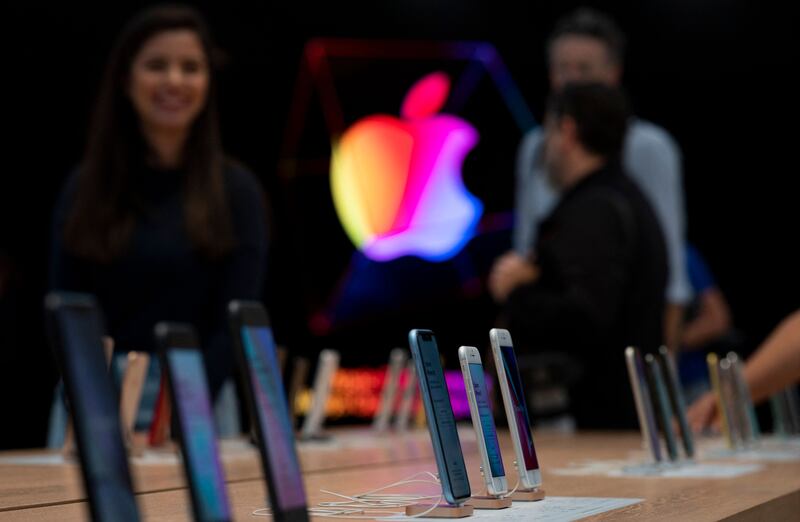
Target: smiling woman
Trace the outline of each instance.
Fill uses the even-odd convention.
[[[129,95],[141,121],[142,131],[153,146],[163,146],[158,152],[159,159],[168,164],[176,164],[180,161],[178,144],[185,141],[187,131],[205,105],[209,86],[209,66],[200,39],[196,33],[188,29],[176,29],[163,32],[146,41],[132,63],[129,87]]]
[[[266,229],[262,190],[252,173],[224,157],[217,120],[213,50],[207,26],[196,11],[182,6],[150,8],[131,21],[121,34],[113,50],[102,83],[83,161],[66,183],[54,215],[50,288],[95,294],[102,308],[117,351],[153,351],[153,325],[162,320],[189,322],[197,328],[205,355],[212,392],[216,395],[233,366],[226,317],[227,302],[233,299],[260,299],[266,251]]]

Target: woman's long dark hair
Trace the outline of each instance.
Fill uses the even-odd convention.
[[[146,10],[131,21],[119,36],[106,69],[96,104],[84,159],[81,164],[76,195],[64,229],[65,247],[75,255],[104,264],[124,254],[130,243],[135,224],[134,185],[136,170],[144,164],[148,149],[141,131],[137,114],[127,93],[127,88],[133,61],[145,42],[155,35],[164,31],[186,29],[193,31],[201,41],[209,67],[209,84],[206,104],[193,123],[182,154],[186,173],[183,189],[184,214],[186,230],[195,248],[210,258],[216,258],[228,252],[234,245],[232,225],[223,179],[224,156],[221,144],[215,100],[215,83],[213,47],[207,27],[201,16],[194,9],[182,6],[161,6]]]

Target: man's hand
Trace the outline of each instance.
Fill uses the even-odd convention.
[[[488,284],[490,292],[495,301],[503,303],[507,298],[509,294],[516,288],[521,285],[535,281],[539,276],[539,270],[537,266],[527,259],[513,251],[511,251],[498,258],[495,263],[490,274]]]
[[[721,422],[717,406],[717,401],[715,395],[711,392],[707,392],[693,403],[688,409],[687,414],[687,419],[692,431],[700,433],[710,427],[719,432]]]

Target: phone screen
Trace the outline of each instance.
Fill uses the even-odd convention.
[[[527,408],[521,378],[513,348],[510,346],[500,346],[500,350],[502,357],[505,374],[513,404],[515,420],[523,452],[525,470],[534,470],[539,469],[539,466],[531,431]]]
[[[277,497],[278,508],[285,511],[306,506],[306,498],[299,463],[294,444],[294,436],[285,395],[280,375],[276,351],[270,328],[265,326],[243,326],[241,332],[244,350],[249,363],[256,404],[256,411],[270,468],[270,480]]]
[[[469,484],[449,395],[439,358],[439,354],[435,341],[423,339],[424,333],[417,337],[420,358],[424,372],[423,381],[428,391],[438,432],[444,460],[450,481],[453,494],[455,498],[464,498],[470,495]]]
[[[505,473],[498,441],[493,415],[489,404],[483,369],[481,364],[470,363],[468,365],[473,387],[473,392],[479,415],[482,430],[492,475],[495,477],[505,476]]]
[[[69,405],[72,410],[79,447],[82,469],[95,517],[100,520],[138,520],[138,512],[133,494],[125,447],[122,439],[116,394],[107,370],[102,344],[102,330],[97,312],[89,307],[64,309],[58,313],[62,342],[60,353],[70,384]]]
[[[230,510],[212,422],[209,391],[205,379],[205,371],[200,353],[197,349],[179,348],[170,348],[166,355],[172,380],[172,390],[175,395],[175,402],[183,436],[183,456],[187,461],[190,472],[189,480],[193,483],[199,520],[225,520],[230,518]]]

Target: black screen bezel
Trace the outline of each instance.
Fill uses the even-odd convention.
[[[681,438],[687,458],[693,458],[695,452],[693,435],[688,425],[688,421],[686,416],[685,403],[679,399],[679,391],[676,387],[681,386],[677,376],[674,371],[674,367],[669,354],[665,350],[659,349],[657,353],[657,357],[661,364],[662,373],[669,395],[673,410],[673,414],[677,416],[681,434]]]
[[[454,438],[460,455],[460,465],[463,469],[466,480],[467,490],[463,496],[457,496],[453,488],[451,467],[445,456],[445,442],[441,427],[441,420],[437,417],[435,409],[431,403],[429,410],[434,422],[428,425],[435,431],[435,438],[438,443],[442,462],[446,472],[446,479],[440,478],[440,480],[447,480],[448,487],[456,502],[468,499],[471,495],[471,487],[460,441],[457,430],[455,417],[452,411],[452,404],[449,408],[453,423],[455,434]],[[424,369],[423,343],[431,343],[439,356],[438,345],[434,333],[429,330],[416,330],[416,347],[419,353],[419,363],[417,367],[417,378],[420,385],[425,387],[427,396],[433,398],[430,389],[431,384]],[[442,387],[447,390],[446,378],[438,356],[435,362],[438,369],[437,377],[441,375]]]
[[[519,362],[516,356],[516,352],[510,339],[506,341],[498,338],[496,343],[501,367],[497,369],[503,373],[508,387],[509,398],[511,401],[511,410],[515,413],[513,418],[507,421],[515,423],[520,445],[527,444],[527,440],[523,441],[522,439],[525,435],[530,440],[533,459],[536,465],[536,468],[528,468],[523,456],[523,466],[526,472],[541,472],[541,467],[530,422],[530,418],[521,374],[519,368]],[[512,373],[514,373],[518,384],[520,396],[519,398],[520,406],[525,412],[526,421],[522,427],[525,431],[524,435],[520,432],[521,428],[517,421],[514,402],[515,400],[511,381]],[[510,370],[505,351],[507,348],[510,353],[510,357],[513,358],[514,372]]]
[[[254,385],[252,381],[241,335],[241,328],[246,327],[272,327],[266,311],[261,303],[253,301],[241,301],[237,300],[231,302],[228,307],[232,339],[240,372],[245,384],[245,393],[252,426],[256,433],[262,467],[262,471],[267,479],[267,491],[273,517],[276,522],[309,522],[309,517],[306,496],[306,505],[285,510],[279,509],[278,492],[274,484],[276,479],[272,475],[270,462],[264,434],[257,419],[256,410],[258,402],[254,394]],[[296,455],[297,453],[296,443],[292,441]],[[302,467],[298,470],[302,474]]]
[[[188,438],[186,428],[182,422],[175,385],[176,380],[168,359],[168,352],[174,349],[191,349],[200,352],[198,338],[194,330],[190,325],[177,323],[158,323],[154,330],[156,339],[159,346],[159,354],[162,370],[165,375],[173,410],[176,412],[174,426],[175,426],[182,450],[186,452]],[[201,508],[200,489],[196,479],[197,474],[191,459],[185,456],[182,460],[187,479],[190,483],[189,489],[195,518],[201,521]],[[219,522],[226,522],[232,520],[232,514],[230,510],[230,497],[226,489],[229,510],[226,518]],[[222,468],[223,478],[223,486],[227,488],[227,483]],[[210,419],[215,438],[216,432],[213,425],[214,420]],[[208,379],[204,374],[203,378]],[[206,379],[206,388],[208,384]]]
[[[52,292],[45,297],[45,308],[48,333],[51,345],[60,368],[67,396],[71,403],[82,394],[80,387],[73,379],[67,353],[70,349],[64,336],[61,323],[68,320],[69,313],[79,312],[92,314],[100,332],[105,331],[103,318],[95,298],[88,294],[60,292]],[[103,512],[99,511],[100,493],[86,456],[99,446],[84,438],[82,427],[94,421],[82,417],[81,408],[70,408],[70,414],[75,425],[74,432],[84,489],[88,499],[92,520],[102,522],[106,520]],[[114,439],[120,452],[118,464],[121,468],[117,470],[122,477],[134,509],[133,513],[116,512],[113,516],[113,521],[122,520],[138,521],[140,518],[134,492],[126,448],[119,422],[117,422],[117,435]],[[113,398],[111,415],[119,420],[119,397],[110,375],[106,373],[104,378],[102,375],[97,378],[105,381],[108,392]],[[99,348],[96,357],[102,357],[102,367],[107,367],[102,347],[104,341],[99,337],[97,344]],[[127,516],[131,518],[119,518]]]
[[[673,461],[677,460],[678,456],[677,444],[672,430],[672,420],[669,416],[669,412],[665,411],[661,400],[665,398],[669,407],[669,397],[665,396],[667,392],[660,374],[659,361],[651,354],[647,354],[644,359],[645,365],[645,372],[650,394],[650,399],[654,410],[658,428],[663,436],[667,449],[668,458]]]

